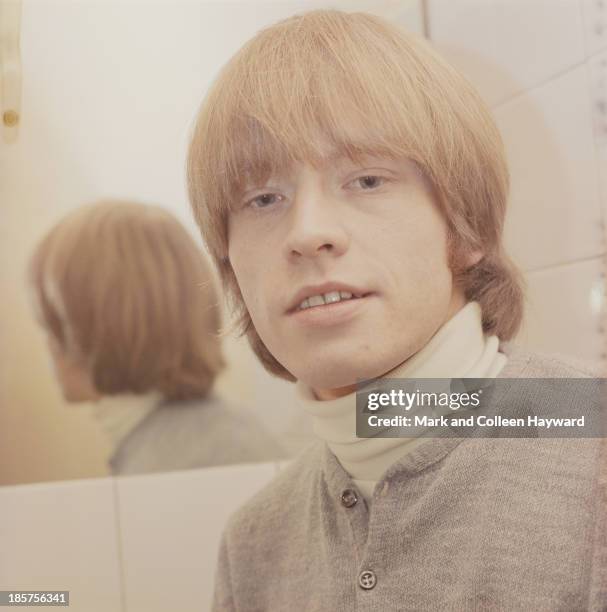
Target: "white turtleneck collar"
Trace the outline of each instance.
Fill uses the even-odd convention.
[[[428,439],[423,437],[413,438],[357,438],[355,431],[356,392],[331,400],[318,400],[310,387],[298,380],[296,384],[296,397],[304,411],[312,416],[314,433],[326,442],[343,467],[350,475],[369,504],[371,499],[374,486],[389,466]],[[497,376],[507,361],[507,357],[499,351],[499,339],[495,336],[485,336],[482,327],[481,309],[477,302],[469,302],[439,329],[426,345],[409,359],[381,377],[400,378],[492,378]]]
[[[162,399],[162,395],[156,391],[143,394],[121,394],[104,396],[92,405],[92,414],[99,423],[111,445],[112,454],[122,442],[158,405]]]

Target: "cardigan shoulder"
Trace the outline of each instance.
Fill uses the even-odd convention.
[[[590,377],[594,378],[605,377],[607,369],[603,363],[560,353],[552,353],[541,351],[531,350],[512,342],[500,343],[500,351],[506,354],[508,359],[505,369],[507,377],[516,378],[581,378]]]

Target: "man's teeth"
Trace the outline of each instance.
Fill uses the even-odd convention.
[[[303,300],[299,306],[300,311],[311,307],[334,303],[344,300],[346,300],[357,297],[351,293],[346,291],[335,291],[324,294],[312,296]]]

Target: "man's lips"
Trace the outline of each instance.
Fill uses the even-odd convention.
[[[311,298],[313,303],[309,305],[309,308],[315,308],[325,305],[329,305],[367,296],[371,294],[370,290],[352,284],[334,281],[331,281],[316,285],[309,285],[302,288],[294,295],[285,314],[292,314],[301,310],[300,307],[304,300]],[[322,296],[323,302],[321,302],[318,296]],[[339,293],[339,299],[335,296]]]

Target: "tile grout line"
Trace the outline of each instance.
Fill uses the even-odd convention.
[[[565,68],[550,75],[538,83],[514,93],[495,103],[491,108],[493,112],[515,100],[540,88],[564,76],[568,73],[585,65],[589,67],[591,62],[598,56],[606,51],[607,47],[599,49],[590,54],[587,53],[586,46],[586,36],[584,31],[583,35],[584,43],[584,55],[583,59]]]
[[[578,62],[553,74],[548,76],[540,82],[513,94],[496,103],[491,109],[494,110],[501,106],[510,102],[514,99],[550,83],[552,81],[564,76],[569,72],[585,65],[589,66],[592,61],[602,54],[607,52],[607,47],[604,47],[586,56]]]
[[[424,37],[429,41],[433,40],[432,39],[430,27],[429,13],[428,2],[431,0],[420,0],[420,8],[422,24],[422,29]]]
[[[533,274],[535,273],[549,271],[553,269],[589,262],[594,260],[599,261],[604,260],[607,255],[607,251],[603,249],[599,253],[570,260],[553,263],[533,268],[528,268],[523,270],[525,274]]]
[[[126,597],[126,581],[123,550],[122,539],[122,533],[120,515],[120,503],[118,486],[118,482],[116,478],[112,476],[112,486],[114,493],[113,498],[114,502],[115,522],[115,530],[117,550],[117,558],[119,571],[121,612],[127,612]]]
[[[580,12],[582,32],[583,48],[583,58],[567,67],[560,70],[548,76],[539,82],[507,96],[490,106],[492,112],[496,111],[502,107],[517,99],[542,87],[564,76],[569,72],[585,65],[589,66],[591,61],[597,56],[606,51],[607,47],[596,50],[592,53],[588,53],[588,45],[586,29],[586,23],[582,4],[580,2]],[[428,8],[428,2],[431,0],[420,0],[424,36],[433,44],[440,44],[432,38]]]
[[[540,82],[512,94],[494,104],[491,108],[493,112],[500,110],[505,106],[516,100],[537,90],[566,75],[570,72],[579,68],[589,63],[590,58],[584,58],[584,59],[569,66],[559,71],[554,73]]]
[[[597,57],[603,54],[607,55],[607,47],[601,47],[592,54],[588,53],[590,42],[588,37],[590,16],[586,12],[586,7],[584,2],[580,0],[580,5],[584,26],[584,40],[587,57],[587,77],[590,96],[590,114],[593,132],[593,147],[596,161],[597,183],[597,188],[599,199],[600,211],[601,237],[603,246],[607,245],[607,194],[604,183],[601,179],[601,169],[600,165],[603,158],[602,148],[598,131],[599,127],[596,118],[596,98],[600,95],[594,82],[593,65]],[[598,313],[598,333],[602,338],[602,346],[600,350],[600,359],[603,369],[607,368],[607,337],[605,333],[605,326],[607,322],[607,306],[605,302],[607,295],[607,289],[604,284],[607,271],[607,254],[603,253],[600,258],[602,266],[599,275],[603,282],[603,301]]]

